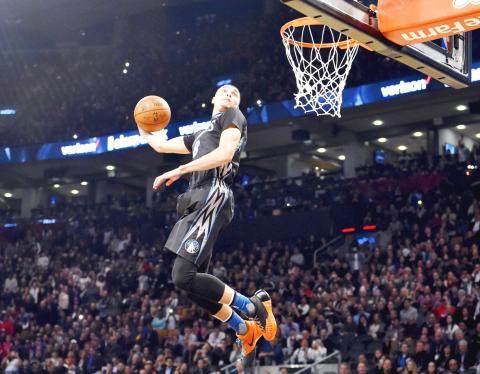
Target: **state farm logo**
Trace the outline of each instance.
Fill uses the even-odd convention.
[[[460,9],[464,8],[470,4],[473,5],[480,5],[480,0],[453,0],[453,4],[452,4],[454,8]]]

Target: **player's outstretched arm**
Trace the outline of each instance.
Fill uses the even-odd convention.
[[[168,140],[164,140],[159,137],[157,137],[151,133],[145,131],[139,128],[140,134],[156,152],[163,153],[189,154],[190,152],[186,147],[183,140],[183,137],[176,137],[172,139]]]

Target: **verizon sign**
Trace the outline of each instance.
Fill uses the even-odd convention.
[[[383,98],[386,98],[398,96],[409,93],[417,92],[427,90],[428,85],[431,79],[430,77],[426,79],[420,79],[416,80],[408,81],[401,80],[399,83],[380,87],[381,92]]]

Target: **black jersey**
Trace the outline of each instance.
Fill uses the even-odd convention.
[[[236,108],[229,108],[227,111],[218,113],[212,117],[210,125],[207,129],[183,137],[184,143],[187,148],[192,154],[193,161],[209,153],[218,147],[222,131],[232,124],[236,126],[241,132],[241,138],[237,149],[231,161],[227,164],[213,169],[202,171],[196,171],[191,174],[189,185],[190,189],[201,186],[208,185],[222,184],[231,187],[239,167],[240,157],[241,152],[245,148],[247,139],[247,122],[244,116],[240,110]]]

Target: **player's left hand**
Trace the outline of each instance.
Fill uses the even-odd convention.
[[[183,174],[178,167],[161,175],[157,177],[156,178],[153,184],[153,189],[157,189],[164,183],[168,186],[169,186],[180,178]]]

